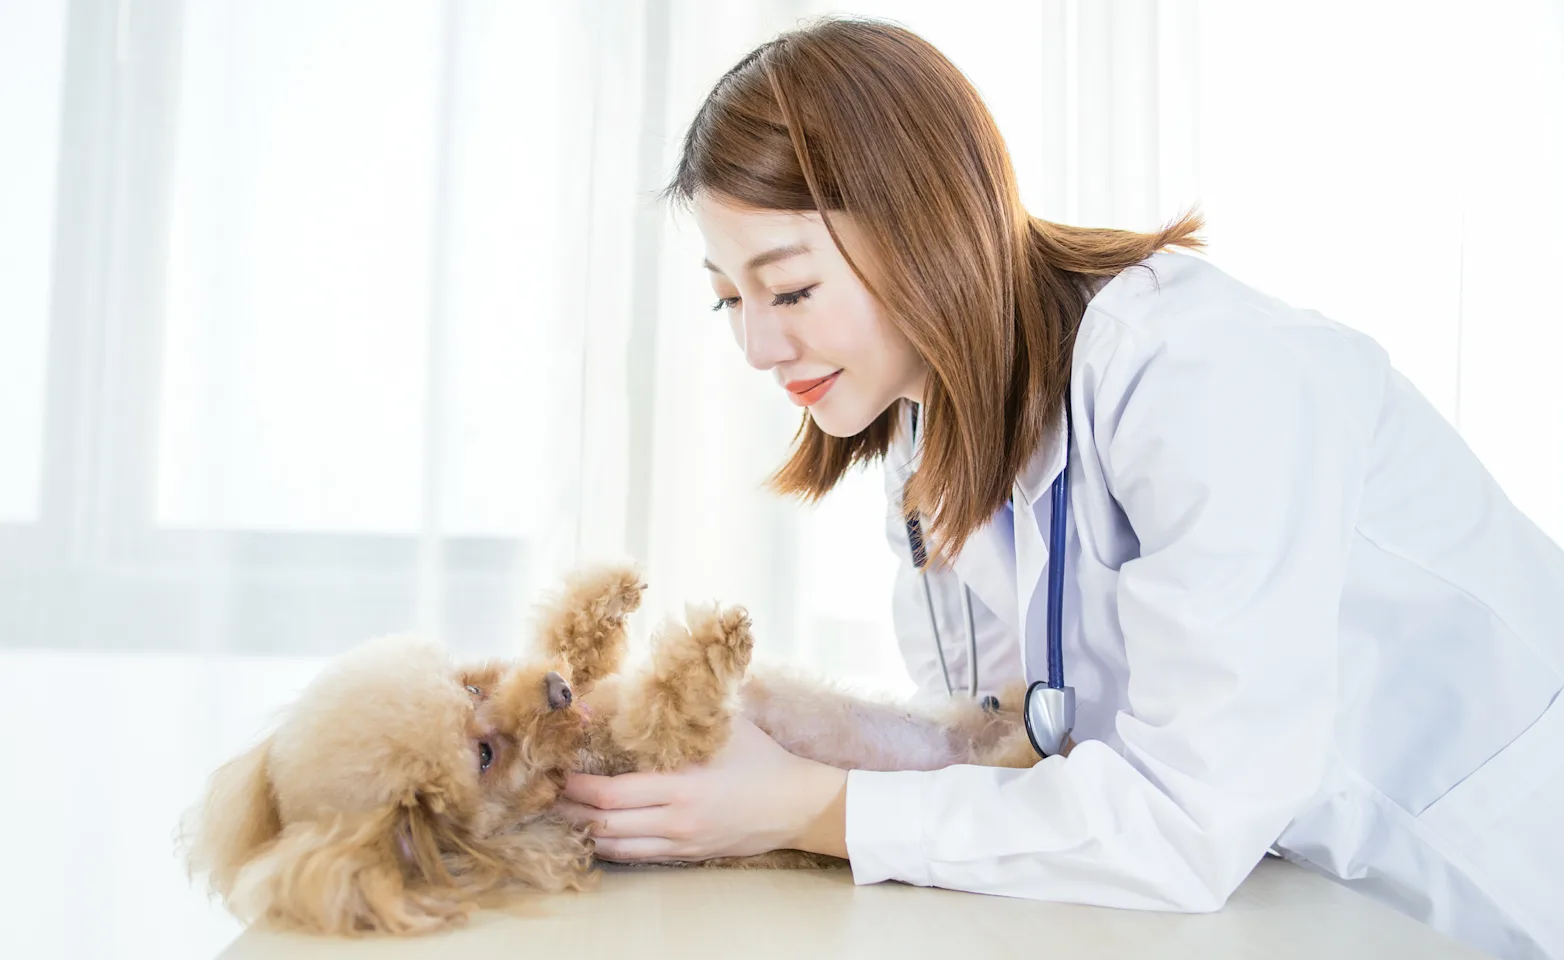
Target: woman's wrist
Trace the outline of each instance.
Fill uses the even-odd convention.
[[[800,791],[797,807],[802,821],[787,848],[846,859],[848,855],[845,840],[845,818],[847,771],[814,761],[806,761],[798,781]]]

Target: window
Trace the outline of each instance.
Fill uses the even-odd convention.
[[[40,0],[32,3],[0,5],[0,116],[6,129],[0,156],[0,451],[0,524],[35,524],[39,516],[43,464],[53,249],[55,206],[65,22],[65,0]]]

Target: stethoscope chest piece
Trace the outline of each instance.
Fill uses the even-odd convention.
[[[1074,726],[1076,709],[1074,687],[1051,687],[1042,680],[1032,684],[1026,691],[1023,713],[1026,732],[1033,747],[1040,756],[1047,757],[1062,753]]]

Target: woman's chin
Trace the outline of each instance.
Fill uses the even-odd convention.
[[[815,425],[823,432],[832,437],[845,439],[855,436],[870,426],[878,414],[877,412],[851,408],[848,404],[831,405],[828,400],[835,399],[828,397],[826,401],[809,408],[810,417]]]

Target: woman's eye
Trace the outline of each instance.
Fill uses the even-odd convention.
[[[493,759],[493,752],[489,743],[480,741],[478,745],[478,750],[480,765],[480,771],[486,771],[492,763]]]
[[[772,302],[772,306],[792,306],[809,297],[815,285],[795,291],[777,294]]]
[[[775,294],[771,306],[792,306],[809,297],[817,284],[794,291]],[[716,312],[736,308],[741,302],[741,298],[737,296],[718,298],[712,309]]]

